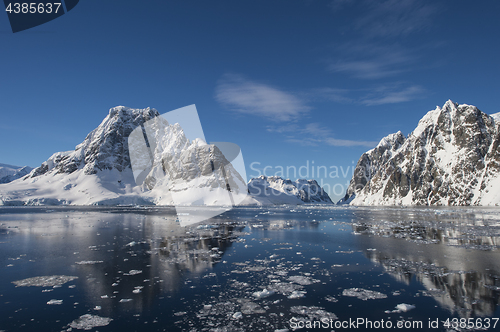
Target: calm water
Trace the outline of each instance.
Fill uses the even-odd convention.
[[[171,208],[0,208],[0,331],[76,331],[85,328],[98,331],[280,331],[322,322],[325,331],[356,330],[349,320],[363,319],[357,329],[368,330],[373,326],[387,327],[389,321],[395,329],[399,321],[411,330],[447,331],[443,322],[469,318],[475,324],[499,317],[500,273],[500,210],[480,208],[383,208],[281,207],[277,208],[239,208],[228,212],[200,226],[180,227]],[[493,329],[494,320],[489,320],[491,331],[500,330],[500,322]],[[61,275],[56,281],[47,277]]]

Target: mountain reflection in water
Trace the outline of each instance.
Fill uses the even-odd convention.
[[[418,319],[458,317],[499,317],[500,256],[498,252],[500,233],[499,209],[471,208],[364,208],[324,206],[287,206],[283,207],[241,207],[225,213],[202,224],[180,227],[173,207],[53,207],[0,208],[0,310],[4,313],[0,319],[0,330],[47,331],[67,329],[71,321],[88,314],[101,316],[108,326],[100,326],[98,331],[141,330],[145,323],[148,331],[178,330],[207,331],[244,331],[250,329],[267,331],[288,328],[290,318],[311,319],[324,315],[341,319],[355,318],[361,313],[372,319]],[[17,287],[12,282],[35,276],[71,276],[68,282],[54,287]],[[391,316],[390,312],[401,303],[410,303],[411,311]]]

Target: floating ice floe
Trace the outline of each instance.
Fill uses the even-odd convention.
[[[258,299],[261,299],[266,298],[276,293],[274,291],[270,291],[266,289],[261,290],[263,291],[258,291],[253,293],[252,295]]]
[[[311,284],[319,282],[319,280],[313,279],[305,276],[301,276],[297,275],[298,276],[291,276],[287,279],[290,281],[301,285],[311,285]]]
[[[288,299],[299,299],[305,297],[306,292],[304,291],[293,291],[288,297]]]
[[[382,299],[387,298],[387,295],[376,291],[368,290],[360,288],[351,288],[349,289],[344,289],[342,293],[343,296],[354,297],[355,297],[364,301],[368,300],[377,299]]]
[[[79,261],[81,262],[76,262],[76,264],[81,265],[91,265],[103,263],[103,261]]]
[[[95,327],[100,327],[109,325],[109,323],[114,319],[103,317],[98,316],[96,315],[86,314],[81,316],[77,319],[68,324],[69,328],[68,327],[67,331],[71,331],[71,329],[90,330],[94,328]]]
[[[242,312],[235,312],[232,316],[233,319],[241,319],[243,316]]]
[[[130,302],[134,299],[127,298],[129,299],[122,299],[118,302],[123,303]]]
[[[308,307],[306,306],[292,306],[290,309],[291,312],[297,314],[304,316],[306,316],[311,320],[320,320],[324,319],[331,320],[335,320],[339,318],[333,313],[326,311],[323,307],[313,306]]]
[[[416,308],[414,307],[416,306],[412,305],[403,303],[396,305],[395,310],[386,310],[385,313],[400,313],[409,311]]]
[[[45,287],[52,287],[58,285],[62,285],[73,280],[77,279],[79,278],[75,276],[55,275],[50,276],[41,276],[29,278],[11,282],[18,287],[30,286]]]
[[[140,274],[144,271],[141,270],[131,270],[127,273],[125,273],[122,275],[129,276]]]
[[[47,304],[50,305],[61,305],[63,302],[63,300],[60,300],[52,299],[48,301]]]
[[[260,306],[258,304],[247,299],[238,299],[238,302],[242,304],[241,305],[240,311],[244,314],[248,315],[255,314],[264,314],[266,311]]]
[[[270,285],[266,288],[270,291],[281,294],[285,296],[289,296],[290,295],[295,291],[301,290],[305,287],[299,284],[298,284],[282,282],[278,282]]]
[[[326,296],[325,299],[327,301],[334,303],[338,302],[338,299],[334,298],[336,297],[330,296]]]

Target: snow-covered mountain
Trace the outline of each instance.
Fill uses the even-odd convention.
[[[263,175],[251,179],[248,184],[248,189],[251,196],[260,205],[287,204],[300,204],[309,203],[320,204],[324,203],[328,204],[332,204],[330,197],[323,190],[315,180],[307,180],[301,179],[294,181],[276,176],[271,176],[267,177]]]
[[[174,205],[191,204],[200,205],[223,205],[230,190],[232,199],[236,195],[247,195],[246,183],[232,167],[218,148],[199,139],[191,141],[186,138],[182,129],[178,124],[169,124],[154,108],[135,109],[120,106],[110,109],[109,113],[99,126],[94,130],[72,151],[56,153],[29,174],[13,182],[0,185],[0,205],[70,204],[75,205],[151,204]],[[150,151],[138,151],[143,146],[132,146],[129,153],[129,136],[135,129],[141,127],[148,131],[149,145],[154,148]],[[151,157],[143,159],[152,164],[144,169],[138,186],[136,181],[137,175],[132,172],[131,154],[136,157],[138,153]],[[194,187],[201,189],[196,192],[208,194],[197,200],[182,194]],[[154,119],[153,126],[144,127],[144,123]],[[230,175],[231,181],[226,181]]]
[[[26,166],[22,167],[4,164],[0,164],[0,184],[3,183],[8,183],[13,181],[26,175],[32,171],[33,169],[32,167]]]
[[[364,153],[359,160],[345,197],[338,203],[349,203],[353,205],[498,205],[500,201],[500,113],[491,116],[483,113],[474,106],[464,104],[460,105],[448,100],[442,108],[438,107],[424,116],[415,129],[406,139],[401,132],[384,137],[377,147]]]
[[[111,109],[102,123],[71,151],[54,153],[49,159],[18,180],[0,185],[0,205],[110,205],[127,204],[191,206],[207,205],[211,206],[331,203],[330,198],[313,179],[292,181],[276,177],[261,177],[250,180],[248,189],[246,182],[234,168],[220,149],[227,143],[207,144],[201,139],[189,140],[178,123],[171,124],[153,108],[135,109],[119,106]]]

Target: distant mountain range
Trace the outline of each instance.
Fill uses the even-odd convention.
[[[377,146],[362,155],[357,164],[345,196],[339,203],[348,203],[352,205],[453,205],[457,206],[472,205],[488,206],[500,204],[500,112],[489,116],[473,106],[464,104],[460,105],[449,100],[443,106],[429,112],[421,119],[413,132],[407,138],[400,132],[389,135],[381,140]]]
[[[18,170],[18,180],[10,179],[0,186],[0,205],[128,205],[132,204],[147,205],[200,205],[217,206],[239,202],[243,205],[294,204],[315,203],[331,203],[330,199],[314,180],[299,180],[294,182],[276,177],[251,179],[248,188],[245,181],[227,160],[219,148],[200,139],[188,140],[179,124],[169,124],[154,108],[135,109],[120,106],[112,108],[99,126],[88,135],[83,142],[70,151],[56,153],[35,169]],[[147,131],[149,142],[142,145],[129,140],[129,136],[137,134],[141,138]],[[142,127],[138,132],[133,130]]]
[[[218,147],[200,139],[188,140],[179,124],[169,124],[154,108],[135,109],[119,106],[111,109],[105,119],[73,151],[57,152],[35,169],[0,164],[0,205],[117,205],[121,204],[158,205],[227,205],[235,200],[241,205],[308,204],[331,204],[330,198],[314,180],[301,180],[293,181],[276,176],[252,178],[248,184],[232,166]],[[384,137],[377,146],[362,155],[357,164],[345,196],[339,203],[357,205],[500,205],[500,113],[489,115],[482,112],[474,106],[447,101],[445,105],[427,113],[407,138],[400,132]],[[134,130],[142,127],[154,143],[149,151],[143,152],[144,146],[129,146],[129,137]],[[147,153],[148,167],[139,167],[139,175],[130,157]],[[145,129],[144,124],[152,121],[155,124]]]
[[[33,169],[32,167],[26,166],[21,166],[23,167],[4,164],[0,164],[0,184],[4,183],[8,183],[20,178],[30,173]]]

